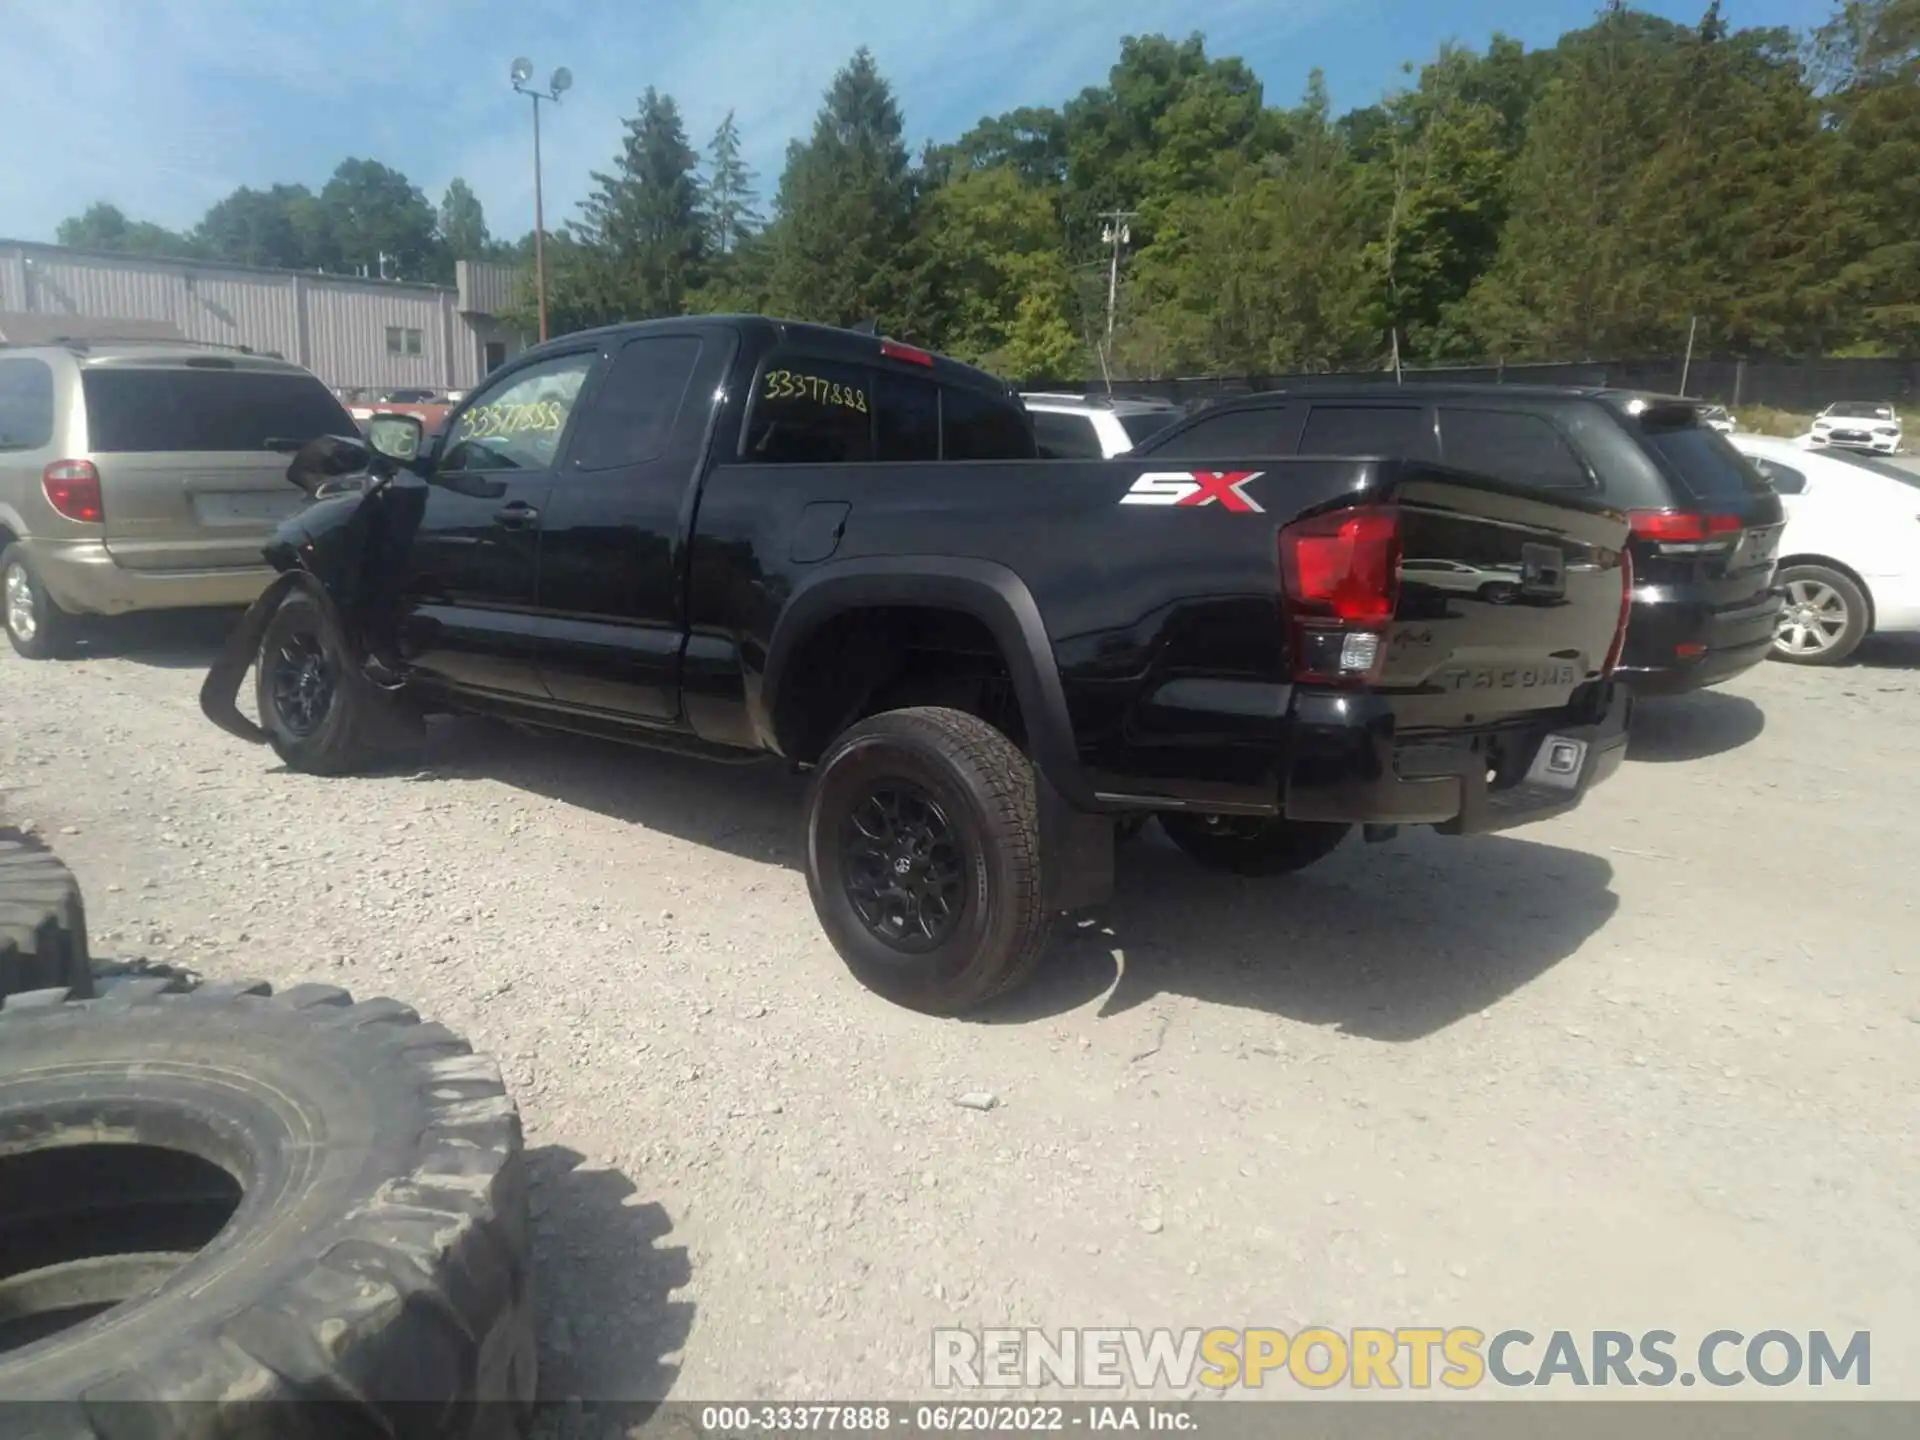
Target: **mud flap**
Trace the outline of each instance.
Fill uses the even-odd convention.
[[[219,728],[249,743],[266,744],[267,734],[237,709],[237,694],[247,672],[255,662],[264,632],[287,593],[307,583],[307,577],[299,571],[290,571],[277,576],[249,608],[223,646],[201,686],[199,701],[203,714]]]
[[[1043,900],[1049,911],[1072,911],[1096,906],[1110,899],[1114,891],[1115,827],[1113,817],[1076,810],[1049,782],[1043,770],[1035,766],[1035,782],[1039,819]]]

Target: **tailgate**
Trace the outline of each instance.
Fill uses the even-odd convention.
[[[286,479],[288,456],[269,454],[101,455],[97,462],[102,482],[106,548],[118,564],[136,570],[197,570],[265,565],[262,552],[277,525],[300,509],[306,497]]]
[[[1601,678],[1622,617],[1626,516],[1583,497],[1531,493],[1456,472],[1414,470],[1396,487],[1402,552],[1400,589],[1376,689],[1390,700],[1400,729],[1478,725],[1566,707],[1580,687]]]

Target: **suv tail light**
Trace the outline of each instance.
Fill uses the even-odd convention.
[[[1392,507],[1360,506],[1303,519],[1280,530],[1278,540],[1284,607],[1293,649],[1295,681],[1306,683],[1351,683],[1376,677],[1385,652],[1381,633],[1393,616],[1398,600],[1401,544],[1399,511]]]
[[[1622,658],[1627,637],[1633,596],[1633,569],[1631,552],[1624,549],[1621,554],[1622,596],[1616,632],[1603,669],[1603,677],[1611,677]]]
[[[1653,542],[1665,552],[1674,554],[1699,553],[1732,547],[1745,524],[1739,516],[1667,510],[1635,510],[1628,513],[1633,536]]]
[[[104,520],[103,498],[100,478],[96,468],[90,461],[62,460],[49,463],[43,471],[43,490],[49,503],[56,512],[68,519],[84,523],[98,524]]]

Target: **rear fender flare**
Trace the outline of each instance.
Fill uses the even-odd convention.
[[[819,567],[797,588],[784,607],[770,640],[753,720],[764,737],[778,744],[774,719],[777,698],[789,663],[820,625],[851,610],[895,605],[945,608],[969,614],[987,626],[1005,658],[1027,728],[1029,745],[1036,767],[1058,794],[1078,808],[1097,809],[1090,786],[1081,766],[1059,673],[1038,606],[1023,581],[1007,567],[985,560],[943,556],[891,556],[849,560]]]

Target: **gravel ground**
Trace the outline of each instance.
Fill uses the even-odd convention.
[[[1913,943],[1920,646],[1881,644],[1840,673],[1766,666],[1720,691],[1642,708],[1629,764],[1576,814],[1505,837],[1354,843],[1295,881],[1246,882],[1203,874],[1152,834],[1124,853],[1120,899],[1096,921],[1062,934],[1038,984],[975,1023],[927,1020],[885,1005],[853,984],[817,930],[796,865],[800,781],[775,768],[731,769],[461,720],[435,724],[419,771],[335,782],[293,775],[203,721],[194,695],[226,616],[119,626],[93,659],[37,667],[0,655],[0,803],[48,835],[84,880],[98,952],[399,996],[503,1059],[537,1163],[544,1390],[559,1398],[925,1398],[932,1328],[945,1325],[1459,1325],[1585,1330],[1874,1330],[1873,1393],[1920,1396],[1920,1144],[1920,960]]]

